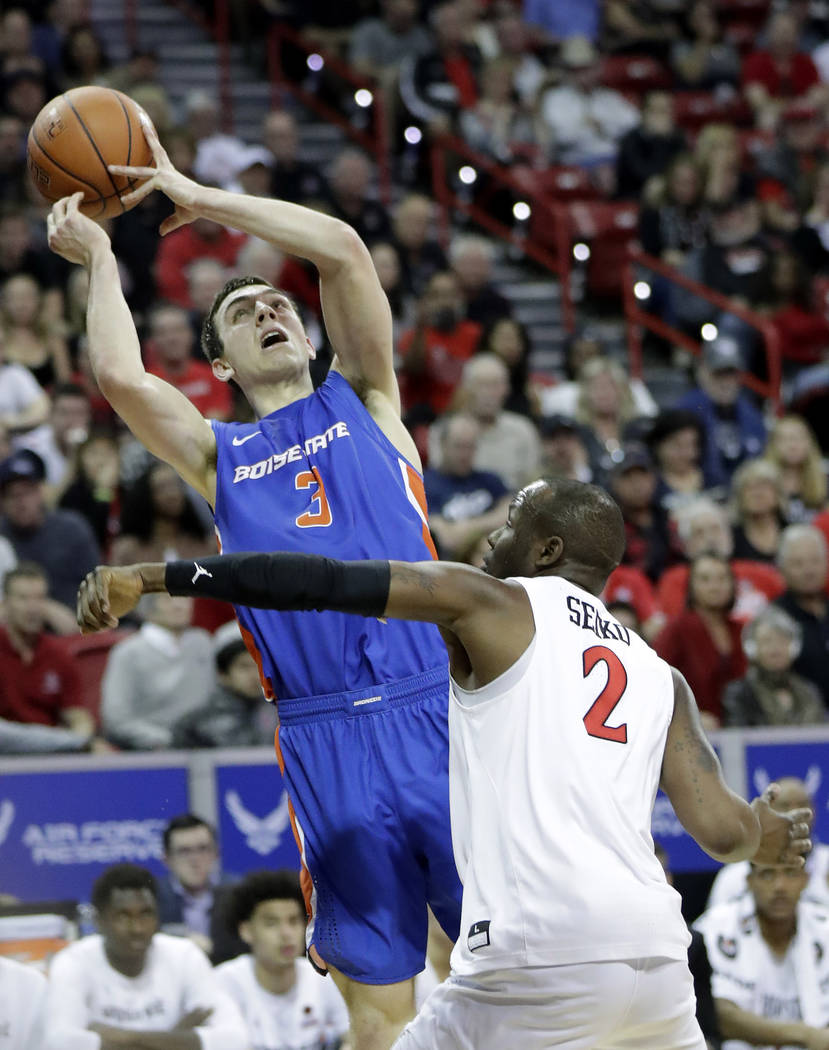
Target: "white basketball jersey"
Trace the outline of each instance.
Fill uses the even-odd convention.
[[[533,642],[519,660],[494,682],[471,692],[453,683],[450,710],[450,789],[453,844],[463,887],[461,933],[452,955],[452,971],[461,975],[508,967],[553,965],[649,957],[685,960],[690,937],[681,915],[679,895],[669,886],[653,849],[650,824],[674,702],[671,669],[641,638],[617,623],[597,597],[559,577],[519,579],[529,596],[537,629]]]

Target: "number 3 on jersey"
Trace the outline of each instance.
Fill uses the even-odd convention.
[[[316,486],[316,490],[311,499],[311,508],[295,519],[295,524],[301,528],[325,527],[330,525],[332,521],[332,515],[327,499],[323,482],[316,467],[310,470],[301,472],[295,477],[295,486],[297,490],[301,490]]]
[[[597,698],[586,713],[583,720],[588,734],[594,737],[621,743],[627,743],[627,725],[610,726],[606,723],[627,688],[627,674],[623,665],[619,658],[614,652],[603,646],[592,646],[583,653],[583,675],[586,679],[598,663],[604,663],[607,669],[607,682]]]

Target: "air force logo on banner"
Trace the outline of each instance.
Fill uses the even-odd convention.
[[[803,779],[806,791],[810,796],[814,796],[821,786],[822,780],[822,771],[818,765],[810,765]],[[762,794],[773,780],[768,774],[767,770],[762,767],[758,767],[754,772],[753,780],[755,788],[758,794]]]
[[[15,816],[15,807],[13,802],[9,799],[5,799],[0,805],[0,846],[4,842],[7,837]]]
[[[261,818],[247,810],[236,790],[228,790],[225,794],[225,805],[237,828],[245,838],[248,847],[262,856],[270,854],[277,848],[290,825],[290,816],[288,795],[284,790],[278,806],[268,814]]]

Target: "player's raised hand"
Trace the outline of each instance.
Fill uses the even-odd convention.
[[[87,575],[80,585],[77,601],[77,620],[83,634],[118,626],[119,618],[135,608],[144,591],[143,580],[137,568],[132,566],[122,567],[99,566]]]
[[[145,182],[131,193],[122,196],[122,201],[127,208],[134,206],[155,189],[161,190],[176,206],[174,214],[165,219],[159,228],[162,236],[193,221],[198,215],[193,206],[199,187],[197,183],[176,170],[160,141],[153,125],[148,117],[141,121],[143,132],[152,152],[155,167],[109,165],[109,171],[116,174],[145,178]]]
[[[804,808],[781,812],[771,808],[778,791],[778,785],[773,783],[768,786],[761,796],[754,799],[751,805],[760,822],[761,832],[761,841],[755,854],[751,859],[753,863],[764,866],[802,867],[805,863],[805,858],[812,846],[810,837],[813,814],[810,809]]]
[[[78,192],[71,196],[63,198],[53,205],[47,217],[47,230],[49,248],[70,262],[88,266],[95,245],[109,247],[109,238],[100,225],[82,213],[79,207],[84,197],[83,192]]]

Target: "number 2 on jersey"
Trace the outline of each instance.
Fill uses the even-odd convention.
[[[583,653],[583,675],[586,679],[598,663],[604,663],[607,668],[608,676],[606,684],[585,715],[583,721],[588,734],[594,737],[621,743],[627,743],[627,725],[610,726],[606,723],[627,688],[627,673],[618,656],[606,647],[597,645],[589,648]]]
[[[323,482],[317,468],[313,466],[312,470],[300,472],[295,479],[295,486],[297,490],[307,489],[316,484],[317,488],[311,500],[312,508],[296,518],[295,523],[299,528],[322,527],[329,526],[332,521],[332,515],[327,499]]]

